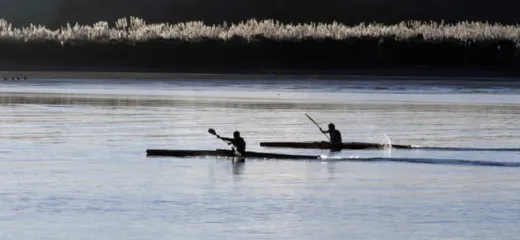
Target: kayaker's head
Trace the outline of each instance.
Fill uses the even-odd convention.
[[[328,126],[329,130],[334,130],[335,129],[335,125],[332,123],[331,122]]]
[[[240,138],[240,132],[239,131],[235,131],[233,134],[234,138],[236,139]]]

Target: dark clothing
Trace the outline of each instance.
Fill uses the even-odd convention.
[[[341,151],[342,149],[342,139],[341,134],[339,130],[335,129],[330,133],[331,141],[331,151]]]
[[[340,143],[342,143],[342,137],[340,131],[336,129],[332,130],[331,132],[331,130],[323,131],[323,133],[330,133],[330,137],[331,143],[335,144]]]
[[[341,134],[339,130],[336,129],[331,132],[330,133],[331,143],[342,143],[342,138]]]
[[[332,130],[323,131],[324,133],[328,133],[330,134],[331,144],[331,148],[330,146],[331,151],[340,151],[342,148],[342,137],[340,131],[336,129]]]
[[[233,145],[235,146],[237,152],[241,153],[239,154],[244,154],[246,149],[246,144],[245,140],[241,137],[237,138],[238,139],[232,138],[225,138],[221,137],[221,139],[222,139],[229,142]],[[235,155],[234,149],[232,149],[232,150]]]

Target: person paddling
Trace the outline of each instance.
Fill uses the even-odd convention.
[[[244,139],[240,136],[240,132],[239,131],[235,131],[233,134],[233,138],[229,138],[221,137],[218,135],[216,135],[218,138],[231,143],[233,145],[234,145],[235,148],[232,149],[234,155],[237,155],[235,151],[235,149],[236,148],[236,151],[241,155],[243,155],[245,153],[246,147],[246,143]]]
[[[334,127],[336,126],[332,123],[331,122],[328,126],[328,130],[326,130],[326,131],[320,128],[320,131],[323,133],[328,133],[330,134],[331,150],[332,151],[338,151],[342,149],[342,139],[341,132]]]

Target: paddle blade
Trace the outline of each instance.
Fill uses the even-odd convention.
[[[208,132],[213,135],[216,135],[216,133],[214,129],[210,128],[209,130],[208,128]]]

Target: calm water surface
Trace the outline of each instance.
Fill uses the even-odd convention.
[[[519,239],[520,205],[520,85],[514,82],[456,81],[449,84],[426,79],[323,81],[304,79],[297,81],[253,80],[188,80],[30,79],[25,82],[0,82],[1,99],[0,112],[1,130],[0,183],[0,239],[230,239]],[[151,148],[178,149],[206,149],[227,148],[226,144],[206,132],[212,127],[221,135],[231,135],[234,130],[240,130],[252,151],[322,155],[330,158],[323,161],[251,160],[243,164],[234,164],[227,160],[212,158],[147,158],[144,151]],[[410,150],[346,150],[334,155],[321,150],[265,148],[258,146],[261,141],[321,141],[326,139],[305,116],[306,111],[323,127],[333,121],[341,131],[344,141],[374,142],[416,145],[422,147]]]

